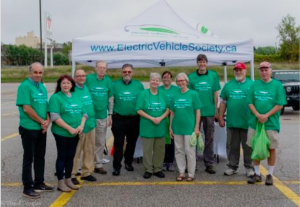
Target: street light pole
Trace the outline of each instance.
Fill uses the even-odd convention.
[[[43,59],[42,56],[43,53],[42,48],[42,23],[41,8],[41,0],[39,0],[39,7],[40,21],[40,54],[41,52],[40,60],[41,64]]]

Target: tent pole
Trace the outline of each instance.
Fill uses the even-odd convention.
[[[76,67],[75,62],[72,58],[72,77],[74,78],[75,69]]]
[[[224,82],[226,85],[227,81],[227,65],[224,65]]]
[[[251,69],[251,80],[255,81],[254,80],[254,60],[252,59],[250,63]]]

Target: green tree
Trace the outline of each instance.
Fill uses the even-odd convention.
[[[70,42],[65,42],[64,44],[63,42],[62,49],[62,53],[67,56],[69,55],[69,51],[73,50],[72,49],[72,43]]]
[[[288,14],[287,16],[282,18],[282,20],[278,26],[275,28],[279,31],[278,37],[280,41],[280,55],[285,59],[291,61],[297,61],[299,58],[299,53],[300,33],[300,26],[296,26],[295,23],[295,18],[291,16]]]
[[[55,65],[68,65],[69,63],[69,61],[68,56],[67,56],[60,52],[55,52],[53,55],[54,66]]]
[[[255,52],[256,54],[265,55],[275,55],[277,53],[277,49],[273,46],[268,46],[264,47],[260,47],[256,48]]]

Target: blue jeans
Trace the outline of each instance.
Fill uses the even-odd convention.
[[[57,150],[56,171],[57,176],[58,180],[60,180],[64,178],[71,178],[71,175],[73,166],[73,162],[75,155],[78,142],[79,138],[78,135],[75,137],[64,137],[53,133],[54,136],[56,141]]]

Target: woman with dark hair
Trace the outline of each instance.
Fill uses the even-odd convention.
[[[79,137],[77,136],[81,134],[86,120],[87,119],[87,115],[83,106],[80,99],[73,93],[75,89],[75,82],[71,76],[67,75],[62,75],[57,82],[57,86],[55,92],[51,97],[49,103],[48,111],[51,116],[52,125],[51,130],[55,138],[58,153],[56,163],[56,172],[58,180],[58,185],[57,189],[64,192],[70,192],[72,188],[74,190],[80,189],[74,185],[71,180],[71,174],[73,166],[73,162]]]
[[[167,131],[165,139],[165,156],[162,170],[164,171],[168,171],[172,172],[175,170],[174,167],[173,163],[175,158],[175,154],[174,139],[171,139],[170,135],[169,134],[169,115],[166,120],[167,124]],[[172,85],[172,73],[169,71],[164,71],[162,75],[162,79],[163,85],[158,88],[158,89],[166,94],[170,103],[173,101],[174,95],[180,91],[179,87]]]

